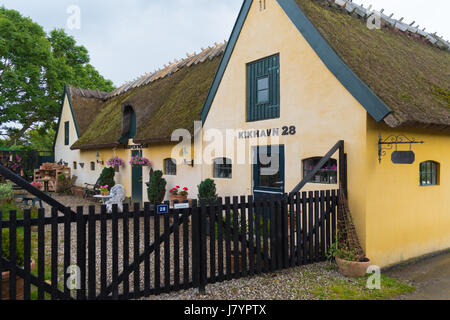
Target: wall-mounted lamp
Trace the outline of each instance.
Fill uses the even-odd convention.
[[[84,163],[79,163],[80,167],[83,168],[84,168]]]

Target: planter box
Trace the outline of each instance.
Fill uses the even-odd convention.
[[[187,200],[187,196],[175,195],[170,195],[170,204],[173,208],[173,206],[176,200],[177,201],[179,202],[177,203],[182,203]]]
[[[10,300],[9,284],[10,272],[6,271],[2,273],[2,299],[5,300]],[[24,279],[18,276],[16,278],[16,300],[24,300]],[[35,261],[31,259],[31,264],[30,271],[33,271],[35,266]]]
[[[344,275],[348,277],[361,277],[365,275],[367,271],[368,268],[371,264],[370,260],[366,262],[349,261],[341,259],[336,257],[336,262],[339,268],[340,272]]]

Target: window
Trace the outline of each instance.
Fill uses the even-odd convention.
[[[213,178],[222,178],[231,179],[232,177],[232,164],[231,159],[225,158],[215,158],[217,159],[214,159]]]
[[[64,125],[65,126],[64,137],[65,145],[69,145],[69,122],[65,122]]]
[[[95,162],[91,162],[90,164],[91,168],[91,171],[95,171]]]
[[[164,160],[164,171],[165,175],[176,175],[177,173],[177,169],[176,160],[174,159],[169,158]]]
[[[76,170],[77,168],[77,162],[74,161],[73,164],[73,169]]]
[[[278,54],[247,64],[247,122],[261,120],[279,118],[280,116],[280,77],[279,56]]]
[[[333,184],[337,184],[337,160],[333,159],[330,159],[315,175],[309,183]],[[303,160],[303,179],[314,169],[314,167],[318,164],[322,158],[318,157],[313,157],[315,158],[311,158]]]
[[[439,183],[439,163],[432,161],[425,161],[427,162],[422,162],[420,165],[420,185],[423,186],[427,186],[438,185]]]
[[[137,128],[136,115],[134,111],[133,107],[128,105],[123,108],[122,117],[122,122],[121,137],[118,141],[123,144],[128,144],[128,140],[133,138],[136,136]]]

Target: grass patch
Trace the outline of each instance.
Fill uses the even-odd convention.
[[[315,287],[312,292],[315,297],[321,300],[374,300],[387,299],[413,292],[416,288],[399,280],[381,275],[381,289],[370,289],[366,288],[367,279],[370,275],[366,276],[361,278],[345,278],[343,279],[335,277],[331,277],[329,280],[329,285],[325,286]]]

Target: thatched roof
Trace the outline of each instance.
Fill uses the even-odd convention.
[[[382,28],[378,30],[372,30],[367,27],[367,18],[372,15],[372,11],[347,0],[295,0],[297,4],[338,55],[353,71],[393,112],[383,120],[391,127],[431,127],[445,129],[450,129],[450,62],[449,43],[435,34],[431,34],[415,26],[382,14]]]
[[[95,90],[74,88],[67,85],[67,94],[68,94],[74,115],[76,124],[80,137],[85,133],[92,121],[97,115],[101,109],[103,105],[105,98],[108,93]]]
[[[137,123],[137,132],[133,142],[140,143],[170,142],[172,132],[176,129],[181,128],[188,129],[193,134],[193,124],[195,120],[200,120],[201,109],[217,69],[226,44],[226,43],[204,49],[198,54],[189,55],[184,59],[175,61],[161,69],[122,86],[103,97],[105,99],[98,114],[80,138],[71,148],[76,149],[91,149],[117,147],[121,144],[117,141],[121,138],[122,120],[122,111],[125,106],[131,106],[136,113]]]

